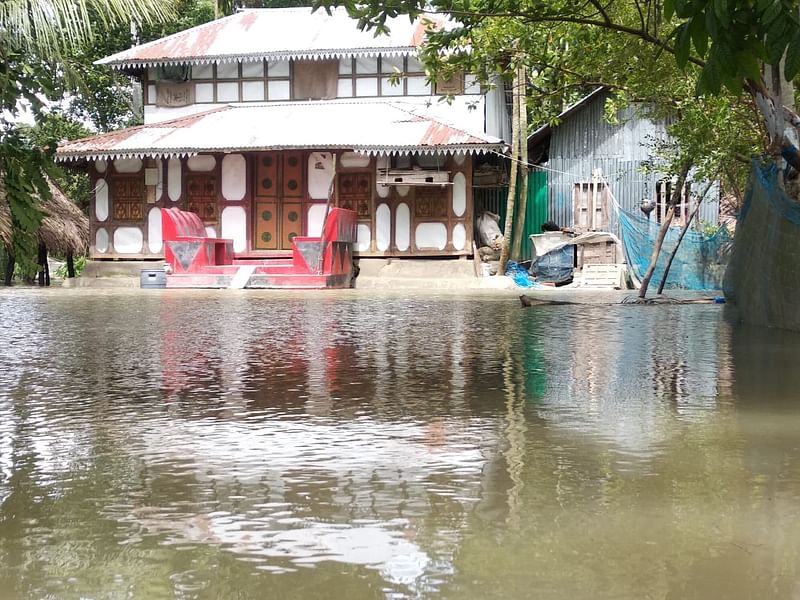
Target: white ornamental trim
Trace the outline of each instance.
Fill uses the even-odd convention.
[[[413,46],[402,47],[366,49],[294,51],[281,51],[235,56],[186,57],[178,59],[152,59],[111,61],[99,60],[93,64],[107,65],[116,70],[156,67],[161,65],[204,64],[220,64],[238,62],[254,62],[274,59],[297,60],[322,60],[331,59],[386,56],[398,56],[417,55],[417,48]]]
[[[431,155],[444,156],[453,154],[480,155],[487,153],[504,153],[508,146],[500,144],[489,144],[476,147],[472,145],[459,145],[434,148],[413,146],[403,147],[375,147],[309,144],[305,145],[294,144],[228,148],[224,147],[212,147],[189,150],[180,150],[156,152],[144,150],[128,152],[89,153],[81,153],[56,155],[56,162],[66,162],[84,160],[113,159],[122,158],[188,158],[202,152],[231,152],[254,151],[290,150],[347,150],[372,156],[411,155]]]

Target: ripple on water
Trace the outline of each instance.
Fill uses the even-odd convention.
[[[744,546],[754,554],[743,563],[722,553],[732,578],[764,572],[779,586],[798,575],[786,544],[768,539],[778,521],[790,537],[800,533],[800,519],[788,499],[800,491],[797,415],[790,373],[800,347],[789,338],[748,336],[722,322],[715,307],[548,307],[523,311],[503,298],[405,297],[356,294],[83,293],[0,292],[0,514],[0,549],[11,598],[38,596],[232,597],[233,583],[248,597],[260,597],[266,576],[276,596],[297,597],[300,589],[349,597],[508,596],[536,589],[574,597],[576,580],[608,598],[664,596],[664,572],[679,581],[691,579],[691,561],[701,564],[711,535],[725,548]],[[755,576],[736,582],[757,597],[760,590]],[[669,561],[678,547],[687,564]],[[609,581],[618,582],[615,593],[602,593]],[[646,530],[649,545],[630,532]]]

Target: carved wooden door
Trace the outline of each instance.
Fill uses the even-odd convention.
[[[253,248],[257,250],[287,250],[292,248],[292,239],[302,233],[303,166],[302,152],[265,152],[256,155],[254,191],[254,223]]]

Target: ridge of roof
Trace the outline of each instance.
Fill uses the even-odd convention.
[[[591,92],[582,98],[565,108],[556,118],[560,121],[581,109],[587,104],[596,96],[607,89],[604,85],[596,88]],[[527,136],[527,143],[535,143],[549,131],[553,127],[548,123],[546,123]]]
[[[418,30],[425,24],[434,21],[426,17],[405,23],[401,20],[397,25],[399,30],[387,35],[378,36],[359,30],[356,21],[350,18],[345,9],[336,7],[329,13],[323,10],[315,11],[308,7],[244,9],[228,16],[212,21],[127,49],[97,60],[94,64],[107,65],[117,69],[154,66],[160,64],[191,64],[245,60],[308,58],[336,58],[347,55],[408,54],[414,53],[423,36]],[[290,27],[286,15],[297,15],[297,27]],[[246,35],[251,31],[260,35],[256,38]],[[279,22],[273,24],[271,17],[277,17]]]

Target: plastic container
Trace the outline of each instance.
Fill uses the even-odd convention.
[[[140,274],[140,288],[166,288],[166,272],[162,269],[143,269]]]

